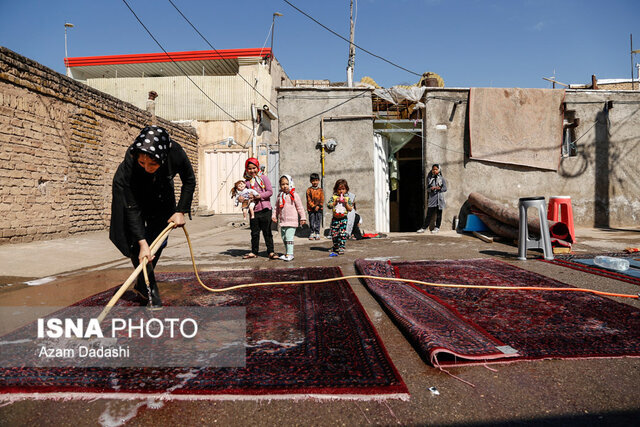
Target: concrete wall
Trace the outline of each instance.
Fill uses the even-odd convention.
[[[278,88],[278,97],[280,156],[280,173],[291,175],[305,204],[304,194],[309,185],[309,176],[313,171],[321,175],[321,151],[315,147],[321,136],[320,125],[324,116],[324,138],[334,137],[338,142],[337,150],[326,155],[324,185],[325,197],[330,196],[336,179],[343,178],[348,181],[351,190],[357,197],[357,207],[364,220],[364,229],[370,230],[374,225],[373,186],[373,121],[369,118],[351,118],[343,116],[363,115],[372,116],[371,91],[367,89],[345,88]],[[325,208],[324,227],[330,227],[331,213]],[[332,117],[342,117],[341,119],[328,119]]]
[[[127,148],[138,134],[139,129],[151,123],[151,115],[143,110],[77,82],[5,48],[0,47],[0,218],[0,243],[21,242],[45,239],[107,228],[110,216],[111,186],[113,175]],[[185,148],[197,173],[197,137],[194,129],[181,127],[159,118],[156,123],[168,129],[172,137]],[[180,189],[178,177],[176,191]]]
[[[449,225],[471,192],[479,192],[501,203],[516,208],[519,197],[563,195],[571,195],[575,224],[580,226],[613,227],[637,226],[640,221],[640,182],[638,168],[640,161],[640,93],[632,92],[568,90],[566,94],[567,109],[576,111],[575,116],[580,119],[580,124],[575,130],[578,156],[563,158],[558,171],[546,171],[516,166],[477,161],[466,157],[469,145],[467,114],[468,89],[434,89],[430,88],[426,95],[424,130],[425,139],[424,152],[426,166],[440,162],[448,184],[447,201],[448,205],[444,212],[443,225]],[[613,108],[606,113],[603,108],[606,101],[613,101]],[[452,116],[455,101],[461,101]]]

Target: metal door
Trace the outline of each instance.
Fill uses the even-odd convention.
[[[373,142],[374,152],[374,181],[375,185],[374,192],[375,220],[376,232],[389,232],[390,228],[389,199],[390,194],[389,183],[389,168],[388,159],[389,147],[387,138],[379,134],[374,134]]]
[[[243,179],[244,169],[244,163],[248,157],[246,151],[221,151],[211,150],[205,152],[205,166],[204,177],[206,201],[205,202],[210,212],[217,214],[222,214],[241,213],[241,208],[235,206],[234,199],[231,198],[231,190],[236,181]]]

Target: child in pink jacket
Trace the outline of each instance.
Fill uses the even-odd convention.
[[[279,222],[281,230],[281,235],[287,252],[279,258],[285,261],[292,261],[294,258],[294,235],[300,219],[300,225],[304,225],[306,222],[305,210],[300,197],[295,191],[295,187],[292,178],[288,175],[284,175],[279,179],[280,190],[276,203],[276,208],[273,212],[272,219],[273,222]]]

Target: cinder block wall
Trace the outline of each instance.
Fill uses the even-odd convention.
[[[112,178],[128,147],[137,135],[140,128],[153,123],[149,113],[75,81],[1,46],[0,48],[0,244],[41,240],[109,228]],[[181,127],[158,117],[156,124],[165,127],[174,139],[184,147],[197,174],[197,137],[194,129]],[[176,192],[179,197],[180,179],[176,178]]]

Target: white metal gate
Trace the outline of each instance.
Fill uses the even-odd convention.
[[[208,210],[216,214],[220,214],[241,213],[241,208],[235,206],[235,202],[231,197],[231,190],[236,181],[243,179],[244,169],[244,164],[247,158],[247,153],[243,151],[221,151],[211,150],[205,152],[205,165],[204,176],[206,203]]]
[[[389,199],[390,194],[389,183],[389,167],[388,160],[389,146],[387,138],[379,134],[374,134],[374,180],[375,184],[374,191],[375,221],[376,232],[389,232],[390,228]]]

